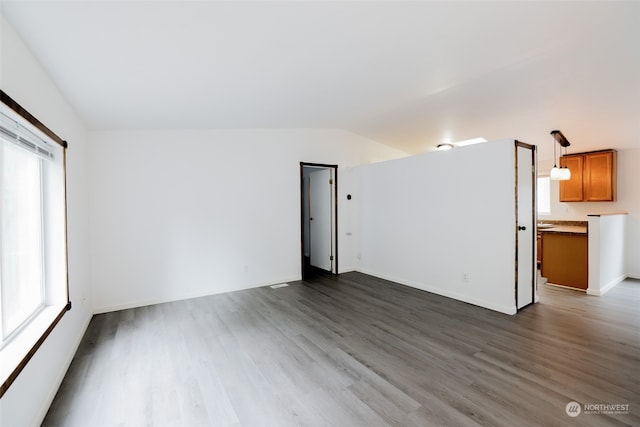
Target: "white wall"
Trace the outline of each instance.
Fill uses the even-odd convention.
[[[611,213],[628,212],[626,223],[626,242],[625,251],[627,276],[640,279],[640,168],[640,149],[619,150],[617,154],[618,183],[617,188],[617,202],[577,202],[573,203],[559,202],[559,183],[551,180],[551,215],[540,216],[541,220],[547,219],[564,220],[576,220],[587,221],[587,214]],[[540,164],[540,170],[548,170],[552,165],[548,162],[544,165]]]
[[[339,266],[341,271],[353,271],[358,269],[359,262],[361,241],[360,216],[361,212],[360,187],[360,175],[358,172],[358,167],[346,167],[341,172],[339,184],[339,204],[342,208],[341,212],[339,225],[341,230],[340,237],[340,250],[349,255],[347,257],[340,256],[340,262]],[[347,195],[352,195],[351,200],[347,200]]]
[[[108,131],[91,133],[91,228],[92,276],[95,310],[100,312],[300,279],[300,162],[339,164],[339,264],[341,273],[355,266],[354,255],[346,233],[349,226],[343,187],[348,181],[342,174],[348,166],[403,156],[407,154],[343,131],[333,130],[196,130],[192,131]]]
[[[627,215],[605,215],[599,216],[589,215],[588,220],[588,254],[589,264],[587,293],[600,296],[626,278],[625,255],[625,228]]]
[[[441,152],[432,153],[360,167],[360,191],[354,195],[361,200],[362,229],[360,233],[361,249],[359,271],[506,313],[515,313],[515,259],[515,150],[513,140],[502,140]]]
[[[0,51],[0,85],[5,92],[58,135],[69,142],[67,165],[69,284],[73,309],[66,314],[5,394],[0,401],[0,426],[35,426],[40,424],[53,398],[88,324],[92,313],[89,280],[89,243],[86,133],[83,125],[40,65],[6,21],[2,17],[0,25],[2,45]]]

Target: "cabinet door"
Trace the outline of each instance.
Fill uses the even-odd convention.
[[[569,168],[571,172],[571,178],[568,180],[559,182],[560,186],[560,202],[574,202],[583,201],[583,165],[584,159],[583,155],[571,155],[569,156],[564,156],[560,158],[560,166]]]
[[[615,152],[608,151],[606,152],[590,153],[584,156],[584,201],[615,201]]]
[[[541,266],[541,272],[542,276],[548,279],[548,283],[576,288],[586,290],[588,286],[588,238],[586,234],[567,234],[552,232],[542,232],[542,244],[543,256]]]

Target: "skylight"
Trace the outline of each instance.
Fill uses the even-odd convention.
[[[487,142],[488,141],[484,138],[480,137],[476,137],[476,138],[469,139],[461,141],[450,143],[453,145],[459,147],[471,145],[481,143]]]

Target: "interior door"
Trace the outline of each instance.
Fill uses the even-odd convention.
[[[535,248],[535,169],[535,148],[526,144],[517,143],[516,150],[517,174],[517,280],[516,290],[518,310],[534,302],[536,271]]]
[[[310,182],[309,190],[310,202],[310,262],[312,266],[328,271],[332,270],[332,238],[331,185],[331,169],[320,169],[309,174]]]

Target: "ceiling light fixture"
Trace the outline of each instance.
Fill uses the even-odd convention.
[[[571,172],[569,168],[564,167],[557,167],[556,158],[556,143],[560,144],[565,150],[566,155],[566,149],[570,144],[566,137],[558,130],[554,130],[550,132],[554,139],[554,165],[550,172],[550,179],[560,181],[565,180],[569,180],[571,177]]]
[[[479,144],[488,141],[484,138],[480,137],[475,137],[477,138],[473,138],[465,140],[454,142],[447,142],[439,144],[436,147],[437,151],[443,151],[453,149],[451,148],[464,147],[470,145]],[[448,138],[444,141],[448,141]]]

